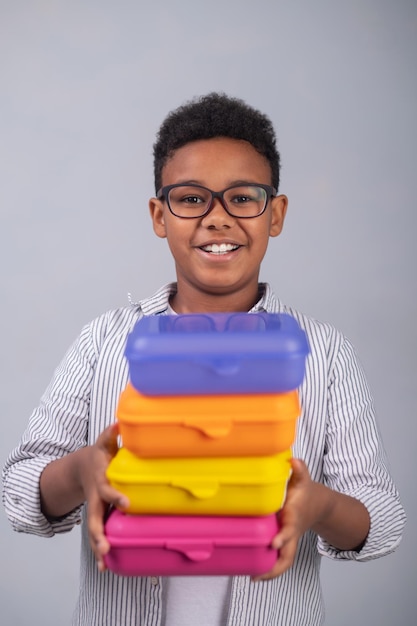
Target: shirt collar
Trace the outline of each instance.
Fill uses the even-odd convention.
[[[139,307],[144,315],[155,315],[167,313],[169,298],[176,293],[177,285],[174,281],[165,285],[158,290],[154,295],[139,302],[133,302],[129,293],[129,301],[132,307]],[[260,283],[259,286],[260,297],[257,303],[250,309],[249,313],[262,312],[271,312],[273,313],[282,311],[283,307],[268,283]]]

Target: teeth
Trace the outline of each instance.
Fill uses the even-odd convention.
[[[230,251],[237,249],[238,247],[237,245],[222,243],[220,245],[216,244],[213,244],[202,247],[204,251],[209,252],[216,254],[224,254]]]

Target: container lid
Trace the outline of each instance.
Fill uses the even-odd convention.
[[[249,546],[253,547],[269,545],[273,537],[277,534],[279,527],[277,517],[275,513],[265,516],[243,517],[215,516],[181,516],[180,521],[178,516],[130,515],[113,509],[105,524],[105,533],[113,548],[120,547],[138,548],[143,547],[160,547],[181,552],[194,561],[201,561],[211,557],[214,547],[236,546],[241,547]]]
[[[178,358],[179,349],[182,358],[187,355],[204,354],[208,355],[221,354],[253,355],[260,354],[265,358],[269,356],[274,357],[280,354],[284,356],[307,356],[309,349],[306,335],[294,317],[283,313],[213,313],[205,314],[155,315],[144,317],[137,321],[127,340],[125,355],[130,362],[153,358]]]
[[[221,486],[231,485],[236,486],[243,485],[248,486],[271,485],[288,479],[291,472],[291,449],[271,456],[241,457],[149,458],[140,458],[122,446],[111,461],[107,469],[107,476],[110,482],[128,485],[157,485],[183,489],[199,499],[208,499],[213,497],[218,491]]]
[[[161,396],[157,398],[144,395],[138,391],[129,383],[120,395],[116,412],[117,418],[125,423],[143,425],[147,424],[156,425],[178,425],[196,429],[213,438],[220,438],[228,435],[232,430],[234,425],[245,423],[268,424],[272,422],[296,420],[300,413],[300,407],[298,394],[296,390],[278,394],[245,394],[180,396]]]

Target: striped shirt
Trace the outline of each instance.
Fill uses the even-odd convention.
[[[373,403],[364,374],[350,342],[330,325],[313,320],[282,304],[267,284],[263,284],[263,296],[251,311],[284,312],[294,316],[307,334],[311,352],[307,359],[305,378],[299,390],[302,409],[293,450],[294,456],[304,460],[313,479],[360,500],[368,509],[371,520],[370,531],[365,544],[359,552],[337,550],[310,531],[301,538],[293,567],[277,579],[255,584],[249,577],[238,576],[231,579],[227,626],[273,625],[278,626],[319,626],[325,619],[319,576],[321,555],[332,558],[365,561],[391,553],[399,544],[405,520],[405,514],[387,467],[386,457],[375,420]],[[104,428],[113,423],[119,395],[128,381],[128,368],[124,353],[127,336],[136,321],[144,315],[167,314],[169,296],[177,289],[174,283],[163,287],[152,297],[136,304],[108,312],[88,324],[62,360],[32,416],[19,444],[10,454],[3,469],[3,500],[8,517],[14,530],[49,537],[69,530],[82,521],[80,592],[73,620],[73,626],[162,626],[164,622],[164,580],[150,577],[122,577],[109,572],[99,573],[88,540],[84,505],[59,520],[47,520],[41,512],[39,493],[39,476],[48,463],[95,441]],[[205,624],[204,616],[195,616],[195,623]]]

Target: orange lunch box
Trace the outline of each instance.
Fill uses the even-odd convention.
[[[116,412],[123,446],[140,457],[179,457],[242,456],[272,455],[283,451],[291,447],[295,438],[296,424],[300,409],[297,391],[278,394],[269,394],[182,396],[145,396],[138,391],[130,383],[121,394]]]

